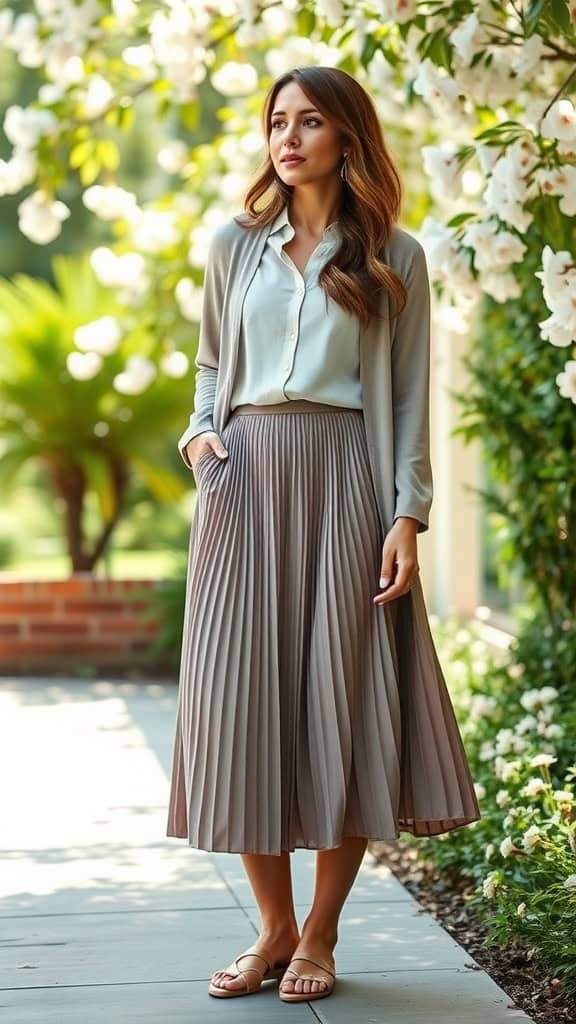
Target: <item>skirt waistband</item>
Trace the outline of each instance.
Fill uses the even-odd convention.
[[[242,415],[247,414],[306,413],[317,412],[332,413],[353,412],[362,415],[362,409],[317,402],[304,399],[296,399],[283,402],[262,405],[254,404],[240,404],[232,410],[232,415],[238,414]]]

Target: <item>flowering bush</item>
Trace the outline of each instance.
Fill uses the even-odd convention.
[[[576,774],[573,745],[576,716],[572,678],[554,686],[544,680],[562,660],[549,648],[552,632],[547,637],[540,623],[533,624],[540,640],[528,651],[521,641],[514,641],[509,652],[490,653],[476,627],[433,621],[436,643],[446,672],[470,763],[482,815],[480,820],[467,827],[417,844],[422,853],[448,872],[461,872],[476,881],[476,892],[471,901],[486,916],[492,942],[514,939],[527,942],[534,954],[559,977],[568,991],[576,992],[576,960],[574,956],[574,937],[576,926]],[[572,623],[567,623],[564,667],[576,659]]]
[[[236,211],[262,149],[256,98],[271,76],[300,64],[334,64],[358,77],[373,93],[388,134],[400,142],[401,130],[413,132],[415,146],[420,145],[432,197],[442,207],[453,204],[447,223],[426,217],[421,232],[435,285],[449,303],[446,314],[452,323],[469,324],[475,298],[487,294],[502,303],[521,294],[519,274],[528,247],[522,236],[533,222],[536,208],[545,206],[549,225],[576,212],[576,110],[567,96],[576,49],[576,1],[456,0],[448,5],[434,0],[364,0],[360,5],[343,0],[287,0],[282,4],[252,0],[139,0],[35,0],[34,11],[18,14],[7,6],[0,14],[0,43],[14,53],[21,65],[43,76],[35,101],[27,107],[11,104],[4,119],[4,132],[13,149],[9,159],[0,161],[0,194],[16,194],[29,185],[33,188],[18,206],[20,230],[40,245],[57,238],[71,210],[56,192],[78,172],[85,206],[122,235],[121,256],[129,256],[139,282],[134,301],[145,303],[154,266],[165,261],[164,247],[175,246],[182,253],[163,282],[167,292],[178,302],[178,284],[197,259],[215,225]],[[188,126],[198,123],[199,86],[207,81],[227,102],[219,111],[225,135],[191,152],[185,140],[176,136],[159,146],[158,163],[168,177],[156,199],[145,203],[121,186],[118,132],[129,129],[141,98],[147,98],[146,115]],[[569,348],[576,340],[576,280],[574,242],[557,246],[545,228],[534,240],[547,315],[539,322],[541,338],[556,347]],[[576,360],[568,358],[553,374],[561,399],[576,402]],[[128,259],[116,275],[124,288]],[[201,222],[190,227],[183,211]]]

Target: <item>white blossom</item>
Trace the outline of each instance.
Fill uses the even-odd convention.
[[[112,8],[118,28],[125,31],[131,29],[137,17],[138,11],[138,0],[112,0]]]
[[[69,374],[76,380],[83,381],[91,379],[97,375],[101,368],[103,361],[101,356],[95,352],[82,352],[72,351],[67,356],[66,363]]]
[[[502,841],[499,846],[500,852],[503,857],[508,857],[517,849],[511,837],[507,836]]]
[[[62,202],[58,200],[51,200],[42,190],[37,190],[21,202],[18,207],[19,227],[22,233],[32,241],[38,244],[48,244],[60,235],[62,222],[70,216],[70,209]]]
[[[511,63],[511,67],[518,77],[524,79],[529,77],[537,68],[545,51],[545,45],[543,39],[538,33],[535,33],[524,41],[519,49],[514,49]]]
[[[403,23],[412,19],[417,15],[417,4],[416,0],[379,0],[378,4],[382,19],[399,23]]]
[[[83,191],[82,200],[84,205],[101,219],[105,221],[110,221],[130,217],[137,208],[137,199],[135,194],[115,185],[100,185],[94,184]]]
[[[131,395],[137,395],[143,392],[157,376],[157,370],[155,365],[151,360],[144,356],[137,354],[129,357],[124,370],[113,378],[113,387],[122,394]]]
[[[485,175],[489,175],[492,171],[493,167],[504,151],[501,146],[491,145],[480,142],[476,142],[475,147],[476,154],[482,171]]]
[[[16,147],[11,158],[7,161],[0,159],[0,195],[15,194],[21,190],[23,186],[32,182],[35,178],[37,170],[37,157],[34,151]]]
[[[122,329],[116,317],[110,315],[106,315],[98,319],[78,327],[74,334],[74,341],[78,348],[84,351],[91,351],[103,356],[111,354],[118,349],[122,336]]]
[[[138,69],[141,77],[146,81],[152,81],[158,77],[158,69],[156,64],[152,47],[148,43],[134,46],[126,46],[122,52],[122,59],[124,63],[130,67]]]
[[[512,729],[508,728],[500,729],[496,735],[495,744],[496,751],[500,754],[508,754],[513,748],[514,733]]]
[[[570,100],[566,98],[561,98],[552,105],[542,121],[541,134],[547,137],[570,142],[576,140],[576,110]]]
[[[185,353],[179,350],[173,350],[163,354],[160,360],[160,367],[167,376],[173,378],[181,378],[185,376],[188,371],[189,365],[189,360]]]
[[[451,112],[458,97],[458,87],[455,81],[444,70],[437,67],[427,56],[421,63],[416,77],[413,84],[414,91],[423,97],[426,102],[438,113]]]
[[[209,58],[208,47],[208,36],[212,15],[209,9],[200,5],[190,5],[184,0],[172,0],[170,7],[159,7],[151,17],[149,27],[150,41],[155,60],[172,86],[173,97],[178,103],[194,100],[197,90],[196,86],[206,78],[206,64]]]
[[[516,723],[515,730],[517,734],[522,735],[528,732],[537,730],[538,719],[533,715],[525,715]]]
[[[188,160],[189,147],[183,140],[177,139],[173,139],[166,142],[157,153],[157,161],[160,167],[169,174],[177,174],[185,167]]]
[[[576,167],[569,164],[563,164],[553,168],[541,168],[536,171],[535,177],[543,193],[547,195],[555,195],[560,197],[559,204],[560,211],[568,216],[576,215]]]
[[[573,793],[569,791],[565,790],[555,790],[553,793],[554,799],[559,803],[573,803],[575,798]]]
[[[521,762],[518,760],[507,761],[498,755],[495,760],[495,775],[502,780],[501,781],[506,782],[513,778],[521,766]]]
[[[315,4],[316,8],[328,24],[334,26],[339,26],[345,18],[345,9],[342,0],[316,0]]]
[[[102,246],[96,248],[91,254],[90,259],[91,265],[99,281],[106,286],[119,289],[119,297],[130,305],[135,304],[144,299],[150,286],[150,278],[146,268],[146,262],[142,254],[134,252],[128,252],[118,255],[109,248]]]
[[[131,241],[136,248],[142,251],[155,254],[167,246],[176,244],[180,238],[175,213],[169,210],[143,210],[139,209],[129,213]]]
[[[501,883],[496,872],[492,872],[483,879],[482,887],[483,895],[488,898],[493,898],[497,888]]]
[[[36,68],[42,65],[44,58],[44,48],[39,35],[39,20],[33,12],[24,12],[15,18],[8,28],[8,21],[4,22],[3,34],[5,44],[17,54],[19,64],[25,67]]]
[[[490,282],[492,277],[506,277],[510,265],[521,260],[527,248],[524,242],[516,235],[504,229],[499,230],[495,221],[491,220],[474,222],[466,228],[462,237],[463,244],[471,247],[474,251],[474,262],[477,270],[484,273],[481,283],[483,290],[488,291],[486,281]]]
[[[430,179],[430,186],[433,193],[439,198],[443,197],[456,198],[461,194],[462,180],[461,167],[458,161],[458,155],[459,147],[452,143],[444,143],[440,146],[422,146],[422,152],[424,168]]]
[[[548,753],[542,753],[534,756],[530,761],[530,766],[535,767],[548,766],[557,761],[557,757],[552,755]]]
[[[521,917],[525,917],[528,912],[527,904],[524,902],[520,902],[522,903],[518,904],[516,914]]]
[[[522,837],[522,845],[526,850],[530,850],[539,844],[542,834],[540,829],[535,825],[529,827]]]
[[[563,886],[569,890],[576,889],[576,874],[572,874],[567,877],[563,883]]]
[[[564,734],[564,728],[560,724],[556,723],[552,723],[545,726],[543,731],[543,735],[547,738],[555,738],[553,739],[561,738]]]
[[[486,216],[494,214],[520,231],[524,231],[533,219],[532,213],[524,208],[524,202],[538,194],[538,184],[533,178],[529,178],[539,161],[539,151],[532,139],[523,138],[512,143],[494,164],[482,198]]]
[[[559,695],[559,691],[554,687],[549,686],[545,686],[539,690],[540,702],[543,704],[548,704],[556,700]]]
[[[492,760],[495,754],[494,746],[488,741],[483,741],[481,744],[479,754],[479,759],[484,762]]]
[[[476,11],[467,16],[448,36],[461,60],[468,66],[475,55],[485,49],[488,37],[485,28],[480,24]]]
[[[35,109],[30,107],[26,108],[16,105],[11,105],[6,110],[3,123],[4,133],[10,142],[24,149],[32,149],[36,147],[39,139],[44,136],[48,136],[54,133],[58,127],[58,119],[51,111]]]
[[[528,711],[532,711],[539,707],[553,702],[558,696],[558,690],[553,687],[544,687],[540,689],[531,689],[524,691],[520,698],[521,705]],[[537,721],[531,718],[530,721],[535,723]]]
[[[52,82],[48,82],[42,84],[38,90],[38,100],[43,104],[48,105],[59,102],[63,99],[66,94],[66,90],[61,83]]]
[[[576,360],[568,360],[564,366],[564,370],[557,374],[555,378],[555,382],[559,389],[561,396],[570,399],[576,404]]]
[[[231,97],[249,95],[256,91],[258,84],[258,73],[252,64],[245,62],[228,61],[219,68],[211,73],[211,80],[215,89],[223,95]]]
[[[504,789],[499,789],[495,797],[498,807],[503,808],[509,805],[511,801],[511,797],[508,791]]]
[[[188,320],[195,322],[200,322],[201,317],[203,293],[203,288],[197,286],[191,278],[181,278],[177,283],[175,289],[175,295],[181,314]]]
[[[81,100],[85,115],[89,118],[97,118],[101,116],[111,104],[114,97],[114,91],[110,83],[101,75],[97,74],[93,74],[86,79],[85,86],[82,92]]]
[[[539,776],[531,779],[526,783],[521,792],[527,796],[532,797],[546,791],[547,787],[544,781]]]
[[[539,323],[542,337],[558,347],[568,347],[576,338],[576,270],[575,261],[570,252],[563,250],[554,253],[550,246],[546,245],[542,253],[542,261],[543,269],[534,273],[542,282],[544,299],[552,314],[548,319]]]

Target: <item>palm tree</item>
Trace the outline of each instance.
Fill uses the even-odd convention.
[[[124,371],[127,356],[144,353],[156,364],[164,351],[163,342],[143,319],[125,334],[118,349],[102,359],[101,369],[90,379],[76,380],[67,369],[67,356],[75,350],[74,335],[77,328],[107,315],[135,317],[134,309],[123,310],[96,278],[87,257],[57,255],[52,263],[56,289],[45,282],[19,273],[10,281],[0,279],[0,486],[12,486],[20,469],[32,459],[41,465],[51,494],[62,500],[63,529],[73,572],[93,571],[127,505],[128,487],[133,471],[139,474],[155,498],[168,502],[179,498],[186,489],[185,478],[167,465],[166,441],[179,435],[189,415],[191,389],[189,375],[177,379],[160,372],[141,394],[120,393],[114,386],[114,377]],[[96,529],[87,530],[87,505],[96,504]]]

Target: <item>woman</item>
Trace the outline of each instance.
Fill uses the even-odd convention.
[[[256,992],[264,979],[282,976],[279,998],[291,1002],[326,997],[334,988],[338,919],[370,839],[394,839],[403,830],[430,836],[469,824],[480,816],[466,757],[430,632],[418,571],[417,534],[427,530],[432,491],[429,451],[429,289],[424,252],[417,240],[396,225],[402,187],[382,137],[372,100],[352,77],[333,67],[303,67],[284,74],[272,85],[262,114],[268,155],[246,198],[246,212],[217,228],[208,254],[196,376],[195,412],[178,446],[197,480],[198,496],[191,533],[179,696],[167,833],[206,851],[240,852],[263,919],[259,940],[211,978],[210,994],[231,998]],[[298,847],[318,849],[314,900],[300,936],[291,895],[290,851]]]

